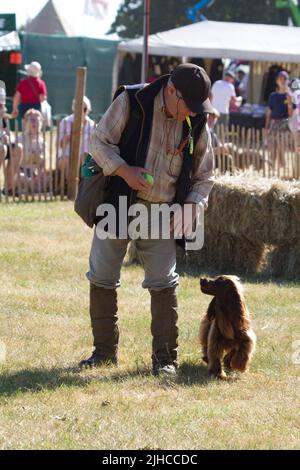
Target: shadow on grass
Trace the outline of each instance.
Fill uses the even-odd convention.
[[[58,368],[44,369],[40,368],[34,369],[24,369],[13,373],[5,372],[0,376],[0,396],[8,396],[20,393],[35,392],[39,392],[45,389],[50,390],[54,390],[62,386],[73,387],[84,387],[89,383],[90,379],[79,375],[76,368]]]
[[[189,362],[183,362],[180,366],[178,375],[176,381],[177,384],[187,386],[196,385],[194,384],[204,385],[210,383],[212,380],[208,373],[207,367],[203,364],[197,364]]]
[[[87,375],[81,372],[78,367],[70,367],[68,368],[58,368],[44,369],[40,368],[34,369],[25,369],[11,373],[7,372],[2,373],[0,379],[0,396],[10,396],[26,392],[38,393],[44,390],[55,390],[61,387],[86,387],[90,382],[95,381],[99,383],[104,382],[126,383],[126,382],[136,378],[142,378],[152,377],[151,369],[146,367],[130,370],[120,371],[116,368],[109,370],[110,374],[107,374],[108,369],[106,367],[104,376],[99,368],[99,375]],[[177,376],[173,378],[168,376],[161,376],[157,378],[160,385],[171,387],[175,385],[179,385],[188,386],[196,384],[206,384],[212,381],[205,366],[186,362],[181,364]]]

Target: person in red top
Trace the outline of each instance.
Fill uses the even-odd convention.
[[[41,78],[42,74],[42,70],[41,65],[37,62],[32,62],[28,65],[25,65],[25,69],[27,73],[27,77],[19,82],[16,88],[16,91],[13,100],[13,108],[12,117],[14,118],[18,116],[20,107],[21,117],[23,118],[25,113],[30,109],[36,109],[41,111],[41,103],[47,99],[47,90],[45,82]]]

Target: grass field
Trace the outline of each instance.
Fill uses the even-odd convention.
[[[182,274],[179,292],[180,314],[180,374],[175,380],[152,377],[150,373],[150,331],[149,294],[141,288],[143,273],[140,267],[123,267],[122,286],[119,291],[121,341],[119,368],[79,372],[76,364],[91,351],[91,336],[88,313],[88,283],[85,278],[92,232],[73,214],[71,202],[0,205],[1,236],[0,249],[0,352],[2,359],[0,366],[0,449],[77,449],[81,448],[106,449],[251,449],[300,448],[300,365],[295,343],[300,340],[299,316],[300,306],[300,285],[246,280],[246,300],[253,315],[258,341],[257,351],[250,372],[229,382],[219,382],[208,377],[206,367],[201,363],[197,337],[200,318],[210,299],[199,292],[198,281],[199,273]]]

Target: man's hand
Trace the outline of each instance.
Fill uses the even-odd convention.
[[[193,231],[193,227],[198,213],[199,207],[197,203],[186,201],[185,205],[177,209],[171,219],[170,224],[171,234],[174,234],[175,237],[179,235],[185,235],[187,238]]]
[[[17,118],[19,113],[17,108],[16,110],[15,108],[15,111],[14,109],[10,115],[11,119],[13,119]]]
[[[130,166],[125,164],[119,167],[113,174],[119,176],[124,179],[129,186],[133,189],[138,191],[147,190],[151,187],[151,183],[150,183],[143,177],[143,173],[147,173],[146,172],[145,168],[137,167]]]

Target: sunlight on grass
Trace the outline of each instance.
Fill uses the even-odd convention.
[[[0,340],[6,347],[6,360],[0,364],[0,448],[7,449],[88,449],[182,449],[299,448],[300,422],[299,418],[300,366],[292,363],[293,341],[299,340],[300,285],[296,283],[246,281],[246,297],[258,338],[258,346],[250,371],[225,383],[209,379],[205,365],[201,362],[197,337],[200,320],[210,299],[199,292],[199,277],[203,270],[195,269],[196,275],[182,275],[178,292],[180,309],[180,373],[175,380],[155,378],[151,375],[150,301],[148,292],[142,289],[143,271],[139,266],[123,267],[122,286],[119,290],[120,320],[120,366],[93,371],[79,371],[76,364],[93,349],[88,312],[88,283],[85,277],[92,233],[73,212],[72,202],[42,203],[0,205],[1,234],[0,257],[1,306]]]

